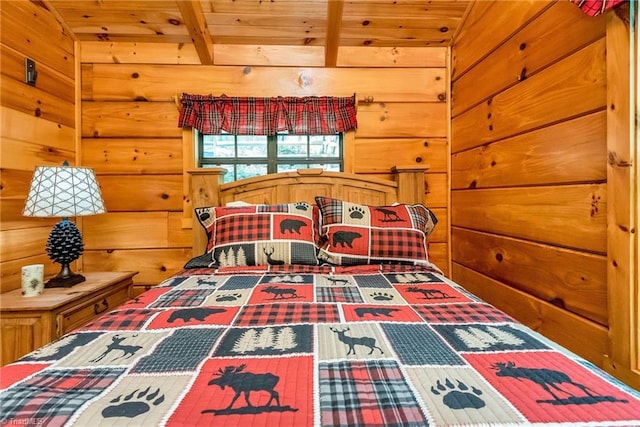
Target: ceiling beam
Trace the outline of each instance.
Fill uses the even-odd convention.
[[[325,67],[336,67],[340,37],[344,0],[329,0],[327,7],[327,21],[326,34],[325,57]]]
[[[181,13],[184,23],[187,28],[201,62],[204,65],[213,65],[213,44],[207,26],[206,20],[201,7],[199,0],[179,0],[177,3]]]
[[[74,41],[78,41],[78,38],[69,25],[67,24],[62,16],[54,6],[52,5],[50,0],[41,0],[41,4],[52,14],[62,27],[66,34]]]

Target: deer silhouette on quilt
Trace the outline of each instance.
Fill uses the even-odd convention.
[[[114,335],[112,338],[112,342],[108,344],[106,350],[100,355],[94,359],[89,361],[93,363],[98,362],[105,358],[109,353],[116,351],[121,351],[123,354],[111,360],[114,361],[121,358],[126,359],[130,358],[135,355],[136,352],[143,348],[142,346],[132,345],[123,345],[122,342],[128,337],[122,337],[118,335]],[[138,335],[134,335],[134,337]]]
[[[356,345],[360,345],[366,347],[370,350],[368,354],[371,355],[375,349],[379,350],[382,355],[384,352],[381,348],[377,346],[375,338],[366,336],[362,337],[351,337],[346,335],[346,332],[350,330],[350,328],[347,328],[341,331],[330,327],[329,329],[337,334],[340,341],[350,347],[348,350],[347,355],[352,354],[356,355],[355,348]]]
[[[553,400],[537,400],[538,403],[548,403],[556,405],[583,404],[593,404],[605,401],[608,402],[621,402],[626,403],[626,400],[619,400],[612,396],[599,395],[583,384],[573,381],[570,376],[563,372],[544,368],[528,368],[516,366],[512,361],[506,363],[502,362],[494,363],[491,367],[497,371],[496,375],[502,377],[511,377],[521,381],[528,380],[537,384],[552,396]],[[586,395],[580,396],[576,396],[567,389],[577,389],[582,391]],[[562,398],[552,390],[564,394],[568,397]],[[562,388],[561,385],[567,385]]]
[[[275,388],[281,378],[271,373],[261,373],[243,372],[247,365],[243,364],[239,366],[227,366],[223,371],[221,367],[215,375],[219,376],[209,381],[207,385],[218,385],[223,391],[227,387],[231,388],[235,393],[229,405],[223,409],[214,409],[201,411],[203,413],[214,413],[214,415],[243,414],[255,414],[263,412],[270,412],[297,411],[298,409],[287,406],[281,406],[279,394]],[[269,394],[269,399],[264,406],[256,406],[252,405],[249,399],[251,392],[259,392],[261,391]],[[232,409],[232,408],[242,393],[247,406]],[[275,401],[276,405],[271,404]]]
[[[270,265],[284,265],[286,261],[272,258],[272,256],[275,250],[274,247],[271,247],[269,252],[268,253],[266,247],[263,247],[263,252],[267,258],[267,263]]]

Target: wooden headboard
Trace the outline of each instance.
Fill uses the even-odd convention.
[[[425,195],[424,173],[427,168],[410,168],[394,167],[391,171],[394,177],[394,181],[347,173],[322,171],[322,169],[300,169],[296,171],[268,175],[246,179],[230,183],[223,184],[224,168],[201,168],[188,171],[189,177],[189,200],[191,204],[191,212],[195,207],[221,206],[233,201],[241,201],[258,204],[273,204],[303,201],[314,204],[316,196],[326,196],[361,204],[378,205],[389,205],[396,202],[403,203],[422,203]],[[207,244],[205,234],[194,217],[193,222],[193,254],[203,253]]]

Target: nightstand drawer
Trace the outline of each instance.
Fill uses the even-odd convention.
[[[116,308],[116,307],[129,299],[129,287],[124,284],[101,294],[69,309],[60,313],[57,317],[57,337],[74,330],[103,314]]]

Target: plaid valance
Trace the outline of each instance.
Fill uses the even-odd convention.
[[[606,10],[626,1],[627,0],[568,0],[570,1],[578,6],[583,12],[589,16],[595,16],[604,13]]]
[[[182,106],[179,117],[178,127],[192,127],[204,134],[219,134],[225,132],[236,135],[274,135],[280,131],[287,131],[291,134],[333,134],[357,128],[355,94],[351,97],[273,97],[269,98],[220,96],[183,94],[181,100]]]

